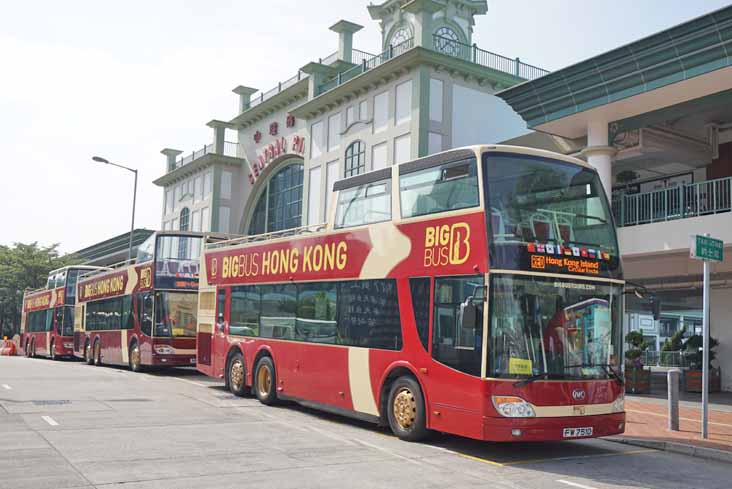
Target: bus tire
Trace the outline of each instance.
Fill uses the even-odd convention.
[[[94,364],[93,359],[90,341],[87,339],[85,343],[84,350],[84,360],[87,365],[92,365]]]
[[[133,372],[141,372],[143,369],[141,363],[141,355],[139,345],[137,341],[133,341],[129,349],[128,355],[129,369]]]
[[[231,393],[239,397],[243,397],[246,393],[246,373],[244,359],[241,353],[237,352],[230,356],[227,364],[226,373],[226,383]]]
[[[54,361],[58,359],[55,352],[55,339],[52,339],[50,343],[50,353],[49,355],[51,360],[55,360]]]
[[[25,342],[25,346],[24,350],[25,352],[25,356],[29,358],[30,356],[30,345],[31,343],[30,338],[27,338]]]
[[[418,382],[412,376],[401,376],[393,383],[390,389],[387,407],[387,415],[390,428],[395,435],[402,440],[411,442],[423,440],[428,436],[429,431],[426,427],[426,415],[423,395]]]
[[[33,339],[31,343],[30,356],[31,358],[35,358],[36,356],[36,350],[35,343],[35,339]]]
[[[94,344],[93,353],[93,364],[96,366],[101,366],[102,364],[101,353],[101,342],[97,339]]]
[[[266,405],[272,405],[277,403],[276,380],[276,372],[274,364],[272,360],[269,356],[263,356],[258,362],[254,371],[255,375],[252,383],[252,387],[255,395],[260,402]]]

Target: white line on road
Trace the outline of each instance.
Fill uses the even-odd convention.
[[[380,447],[366,442],[362,440],[353,438],[353,440],[358,443],[365,446],[390,455],[416,465],[423,466],[424,464],[423,462],[403,456],[385,448]]]
[[[596,487],[581,484],[569,481],[563,480],[557,480],[557,482],[564,484],[581,489],[598,489]]]
[[[7,384],[2,384],[2,387],[7,390],[12,390],[11,386],[10,386]]]
[[[50,426],[58,426],[59,424],[59,423],[49,416],[41,416],[43,420],[47,422]]]
[[[196,382],[190,380],[177,377],[172,377],[173,379],[186,383],[195,385],[201,387],[208,387],[208,385]]]

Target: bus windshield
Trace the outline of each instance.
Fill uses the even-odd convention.
[[[591,274],[615,277],[619,272],[619,260],[617,242],[612,218],[598,174],[592,169],[557,160],[510,153],[488,153],[483,156],[486,187],[486,214],[491,236],[490,242],[491,264],[493,268],[508,269],[531,269],[550,272]],[[578,258],[577,265],[559,260],[532,260],[530,255],[536,253],[545,256]],[[596,265],[588,265],[590,260],[598,261]]]
[[[196,337],[198,295],[195,293],[169,292],[157,292],[155,296],[155,327],[154,336],[159,337]]]
[[[541,277],[496,274],[492,276],[489,290],[491,295],[490,316],[489,377],[518,378],[547,374],[547,378],[573,379],[606,378],[620,365],[618,356],[621,344],[620,311],[622,289],[619,285]]]
[[[157,288],[176,289],[196,289],[199,272],[200,253],[202,236],[184,236],[162,235],[157,238],[155,257],[155,284]]]

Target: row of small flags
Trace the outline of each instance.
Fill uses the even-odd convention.
[[[609,261],[610,259],[610,253],[598,250],[571,246],[565,246],[550,244],[528,243],[528,253],[543,253],[553,255],[557,255],[570,256]]]

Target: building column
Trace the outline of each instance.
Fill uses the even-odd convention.
[[[587,147],[582,151],[582,155],[586,157],[588,164],[597,170],[608,199],[610,199],[612,194],[612,165],[616,152],[615,148],[609,146],[609,140],[608,123],[601,120],[599,121],[592,121],[588,123],[587,140]]]
[[[310,62],[299,70],[309,75],[308,100],[311,100],[319,95],[319,88],[333,73],[333,69],[326,65],[320,63]]]
[[[213,153],[220,155],[225,155],[225,132],[229,125],[229,124],[223,121],[213,120],[206,124],[209,127],[213,129]]]
[[[338,59],[352,64],[352,61],[353,34],[361,30],[364,27],[362,26],[345,20],[341,20],[329,28],[330,30],[339,34]]]
[[[176,165],[176,160],[179,155],[182,154],[182,151],[174,149],[168,148],[164,148],[160,153],[166,156],[166,171],[169,172],[174,170]]]
[[[251,101],[251,96],[258,91],[257,89],[240,85],[232,90],[235,94],[239,95],[240,102],[239,105],[239,113],[243,113],[250,107]]]
[[[416,19],[414,27],[414,45],[423,47],[428,49],[432,49],[433,43],[433,15],[445,7],[433,0],[412,0],[400,7],[405,11],[414,14]]]

